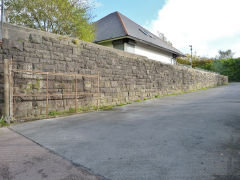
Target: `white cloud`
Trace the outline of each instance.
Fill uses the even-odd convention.
[[[189,52],[189,45],[192,44],[194,48],[198,55],[212,56],[216,55],[218,50],[220,49],[224,50],[232,48],[236,53],[236,55],[240,55],[239,40],[240,42],[240,13],[239,9],[240,5],[240,0],[167,0],[164,7],[159,11],[157,19],[152,21],[151,26],[153,33],[157,33],[157,31],[164,33],[167,38],[172,42],[175,47],[181,50],[186,53]],[[237,38],[239,41],[235,42]]]

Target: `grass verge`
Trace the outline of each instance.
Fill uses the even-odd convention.
[[[157,94],[159,95],[156,95],[151,98],[152,97],[146,98],[146,97],[143,99],[144,101],[156,98],[160,98],[174,95],[180,95],[184,94],[198,91],[203,90],[205,90],[216,87],[218,86],[209,86],[211,87],[202,88],[190,91],[186,91],[177,93],[171,93],[163,95]],[[140,98],[139,100],[135,100],[134,102],[142,102],[142,101]]]
[[[100,110],[109,110],[113,108],[114,107],[116,106],[113,105],[110,105],[106,106],[98,106],[100,107],[94,106],[85,106],[77,108],[77,110],[74,109],[76,108],[69,108],[68,110],[62,111],[50,111],[48,115],[50,116],[48,117],[52,117],[65,116],[72,115],[78,113],[83,113],[95,111]],[[119,104],[121,105],[117,105],[120,106],[127,105],[125,104]]]

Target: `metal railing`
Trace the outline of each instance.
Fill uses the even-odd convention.
[[[48,117],[49,113],[49,101],[50,97],[61,97],[72,96],[75,101],[75,112],[77,112],[78,105],[77,100],[78,100],[78,96],[83,95],[91,95],[98,94],[97,99],[97,108],[99,105],[99,92],[100,94],[99,85],[100,81],[99,74],[97,75],[83,74],[65,73],[45,72],[38,71],[34,71],[19,69],[13,69],[11,71],[12,73],[12,77],[14,77],[13,73],[28,74],[36,75],[36,74],[40,75],[45,76],[45,80],[46,82],[45,87],[45,92],[35,94],[19,93],[14,93],[14,90],[12,90],[13,94],[12,92],[13,99],[17,97],[45,97],[46,99],[46,117]],[[49,93],[49,77],[51,76],[57,76],[66,77],[70,77],[70,79],[74,81],[74,91],[65,93]],[[78,78],[80,77],[84,77],[97,79],[97,92],[80,92],[78,89]],[[14,79],[12,85],[12,87],[10,87],[14,89]],[[14,103],[13,101],[13,105],[14,107]]]

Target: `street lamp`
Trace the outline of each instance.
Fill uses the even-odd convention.
[[[191,52],[191,68],[193,67],[193,63],[192,60],[193,62],[192,55],[192,45],[189,45]]]

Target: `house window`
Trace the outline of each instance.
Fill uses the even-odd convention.
[[[123,43],[121,44],[113,44],[113,48],[120,50],[123,50],[124,52],[124,44]]]
[[[117,49],[125,51],[124,50],[124,44],[123,40],[116,40],[112,42],[113,46],[113,48]]]
[[[122,39],[112,41],[113,48],[125,51],[132,53],[134,53],[134,51],[136,43],[134,40],[126,38]]]

